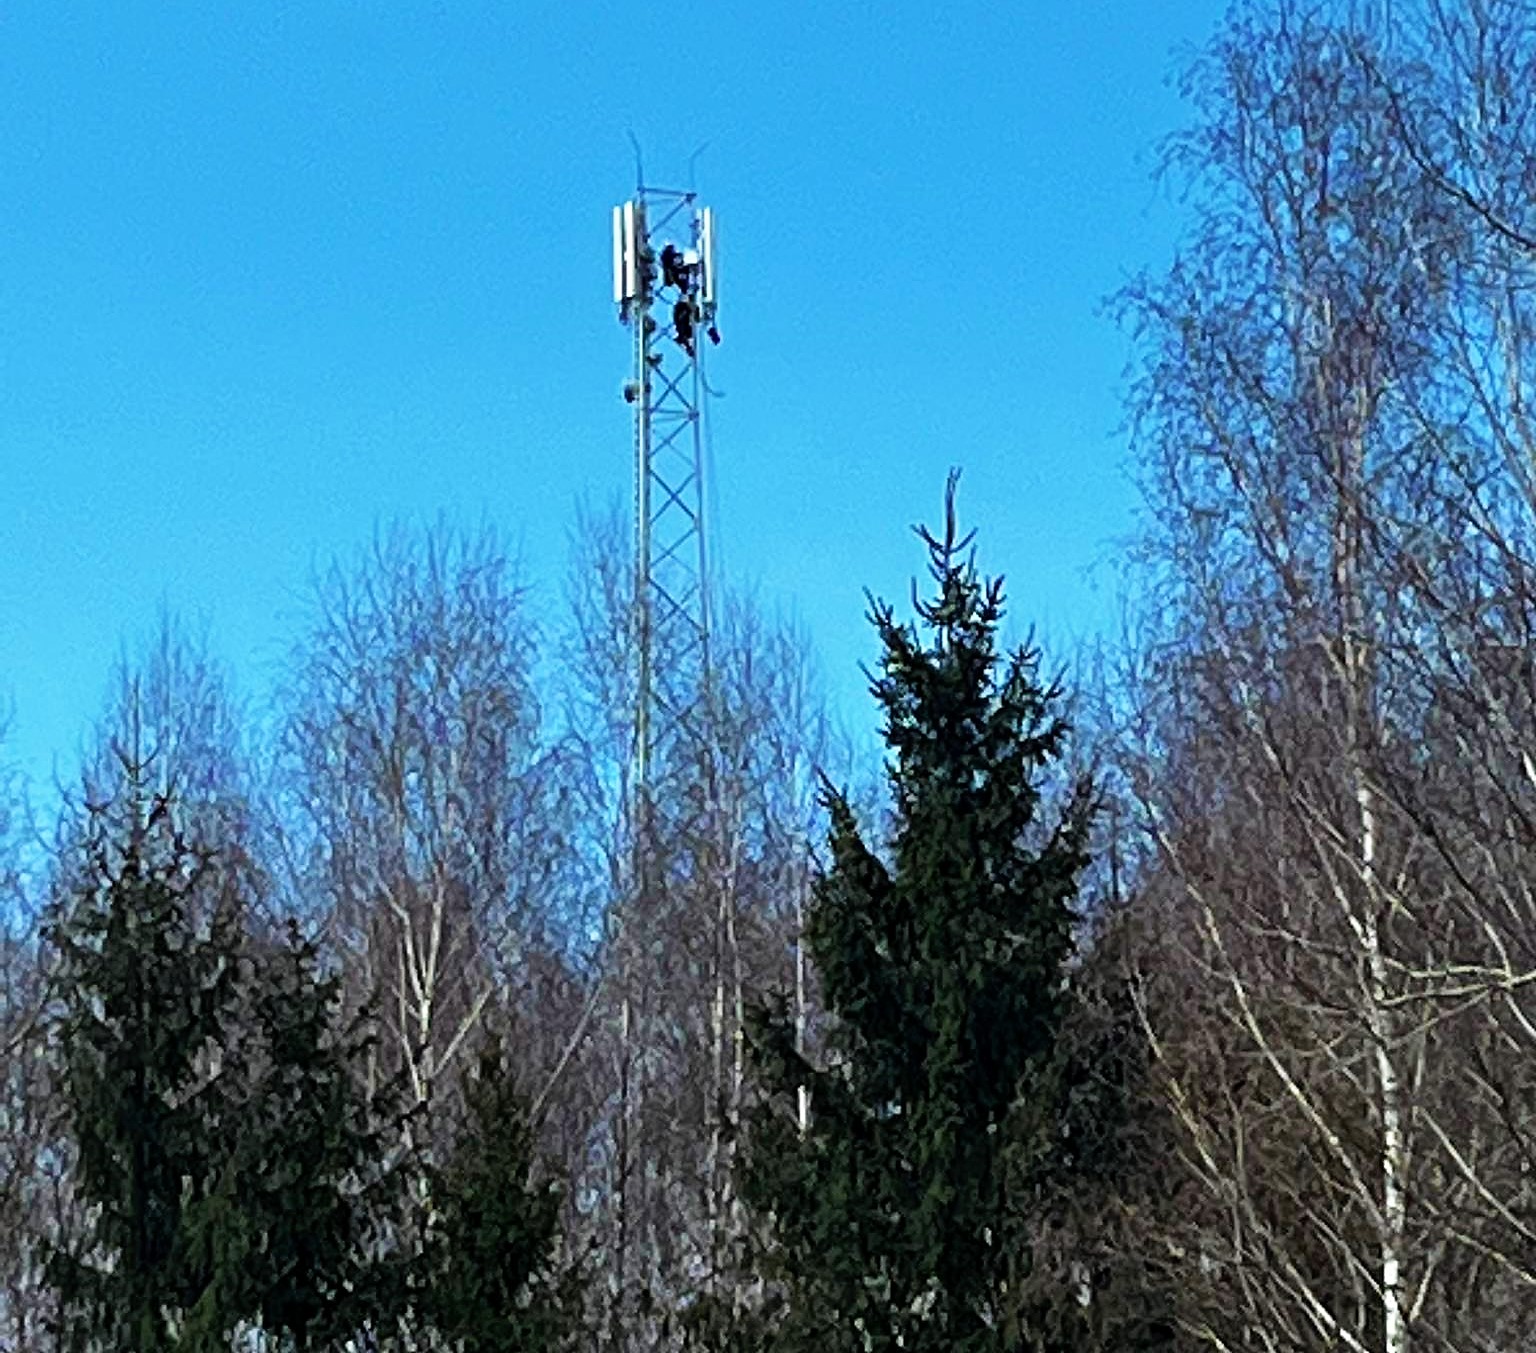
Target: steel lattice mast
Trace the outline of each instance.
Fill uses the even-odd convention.
[[[627,812],[631,851],[629,897],[618,911],[616,964],[621,974],[619,1104],[616,1120],[616,1228],[608,1343],[617,1349],[632,1318],[630,1244],[646,1217],[645,1199],[658,1184],[655,1161],[644,1158],[636,1175],[637,1150],[643,1155],[644,1120],[636,1107],[646,1098],[648,999],[634,994],[629,915],[638,921],[665,897],[659,848],[665,838],[691,835],[690,810],[681,806],[698,795],[659,793],[662,779],[699,770],[699,714],[711,691],[705,401],[709,392],[702,361],[703,345],[719,341],[715,321],[718,300],[714,216],[689,192],[650,188],[641,183],[634,198],[613,211],[614,302],[633,335],[633,371],[623,393],[634,409],[635,537],[632,624],[635,671],[634,741]],[[683,814],[669,830],[657,819],[665,809]],[[639,1213],[633,1214],[632,1189],[638,1189]]]
[[[658,750],[682,731],[707,684],[710,627],[706,465],[704,348],[717,340],[718,280],[713,212],[698,205],[696,193],[639,186],[635,198],[613,211],[614,300],[633,335],[633,373],[623,392],[634,408],[635,499],[634,634],[637,665],[635,724],[634,789],[644,815],[651,801]]]

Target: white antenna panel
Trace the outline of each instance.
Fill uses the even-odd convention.
[[[612,212],[613,281],[614,303],[622,305],[626,299],[625,290],[625,254],[624,241],[623,208],[615,206]]]
[[[717,298],[717,282],[715,252],[715,229],[712,209],[704,208],[700,214],[700,248],[702,264],[701,295],[705,304],[714,305]]]
[[[623,209],[624,289],[623,299],[628,300],[636,297],[639,291],[636,240],[635,204],[631,201],[624,204]]]

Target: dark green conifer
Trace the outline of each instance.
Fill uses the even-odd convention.
[[[188,1321],[188,1334],[206,1342],[188,1347],[227,1348],[227,1334],[238,1320],[252,1321],[299,1353],[338,1349],[366,1326],[386,1326],[403,1302],[402,1263],[390,1256],[389,1225],[399,1208],[401,1171],[390,1159],[387,1103],[370,1103],[362,1085],[361,1064],[372,1037],[366,1013],[351,1025],[343,1025],[339,978],[321,973],[316,947],[290,918],[283,942],[272,947],[258,963],[250,1015],[252,1036],[240,1117],[217,1189],[189,1218],[187,1251],[211,1277]]]
[[[70,1353],[156,1353],[176,1346],[182,1314],[206,1277],[179,1252],[185,1216],[204,1197],[221,1166],[222,1143],[205,1132],[205,1116],[221,1085],[218,1055],[235,991],[238,938],[230,913],[219,909],[205,927],[194,922],[193,898],[209,863],[177,834],[170,798],[162,794],[145,803],[145,765],[122,753],[127,803],[97,808],[79,867],[48,934],[58,959],[57,984],[61,1004],[54,1031],[65,1120],[76,1150],[75,1188],[91,1219],[87,1236],[51,1251],[47,1275],[58,1299],[53,1331],[59,1348]]]
[[[541,1183],[532,1126],[505,1062],[500,1042],[492,1036],[481,1051],[477,1074],[465,1083],[462,1127],[447,1164],[434,1173],[431,1192],[435,1216],[426,1253],[425,1301],[434,1325],[449,1346],[467,1353],[540,1353],[555,1347],[568,1329],[576,1295],[569,1279],[554,1268],[562,1195],[553,1183]]]
[[[895,822],[885,851],[869,845],[845,797],[826,786],[831,823],[829,867],[816,887],[805,936],[831,1020],[816,1066],[798,1055],[783,1016],[760,1018],[754,1038],[755,1063],[766,1103],[753,1124],[742,1192],[775,1233],[769,1268],[787,1308],[754,1337],[783,1350],[957,1352],[1038,1347],[1018,1325],[1010,1293],[1008,1244],[1038,1169],[1052,1156],[1060,1092],[1055,1046],[1064,1011],[1064,976],[1073,951],[1074,901],[1092,809],[1091,788],[1082,781],[1047,828],[1040,821],[1045,780],[1062,756],[1068,726],[1057,710],[1059,690],[1039,679],[1037,654],[1025,647],[1004,658],[996,647],[1004,596],[1000,581],[982,581],[955,523],[951,478],[943,538],[919,531],[928,548],[936,596],[917,605],[921,627],[899,624],[889,606],[876,604],[871,615],[885,651],[872,690],[882,708]],[[803,1134],[793,1110],[798,1086],[810,1086],[811,1116]]]

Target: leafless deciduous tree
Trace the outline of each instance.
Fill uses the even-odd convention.
[[[505,552],[489,528],[473,534],[440,525],[420,533],[398,527],[380,535],[357,564],[333,567],[315,584],[311,625],[294,652],[281,702],[281,745],[287,795],[283,815],[306,894],[349,973],[353,1000],[375,999],[387,1035],[372,1071],[377,1081],[400,1074],[412,1103],[430,1113],[475,1046],[477,1024],[498,989],[524,998],[537,973],[559,963],[574,922],[561,906],[564,817],[554,762],[541,741],[541,714],[533,681],[539,634]]]
[[[1152,857],[1140,880],[1149,938],[1141,957],[1142,1007],[1184,1169],[1160,1241],[1188,1270],[1185,1332],[1213,1346],[1381,1350],[1509,1348],[1532,1326],[1531,1202],[1520,1119],[1528,1106],[1528,860],[1523,753],[1533,729],[1514,651],[1526,631],[1529,447],[1518,342],[1529,268],[1510,194],[1484,179],[1465,135],[1494,135],[1507,170],[1525,128],[1530,91],[1496,88],[1532,51],[1507,5],[1424,10],[1421,50],[1361,18],[1292,3],[1242,10],[1191,77],[1200,123],[1175,152],[1197,174],[1203,213],[1191,245],[1167,278],[1132,293],[1147,355],[1138,411],[1154,522],[1142,560],[1153,569],[1163,628],[1141,657],[1129,768]],[[1431,90],[1455,86],[1502,109],[1495,118],[1423,121]]]
[[[584,1041],[561,1098],[591,1112],[572,1160],[582,1214],[576,1221],[597,1254],[603,1310],[593,1317],[611,1347],[675,1346],[681,1317],[700,1294],[750,1301],[736,1274],[745,1222],[732,1189],[736,1131],[745,1095],[742,1017],[747,1001],[774,987],[791,993],[804,1017],[813,1008],[814,990],[798,954],[798,909],[808,878],[810,842],[820,836],[813,771],[833,767],[835,750],[798,637],[737,598],[716,605],[708,663],[657,663],[675,715],[658,739],[643,868],[637,865],[634,785],[634,628],[627,540],[616,516],[589,518],[577,534],[567,663],[570,735],[581,766],[584,874],[606,917],[605,938],[594,960]]]

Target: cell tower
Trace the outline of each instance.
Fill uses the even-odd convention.
[[[664,1000],[665,979],[655,988],[654,960],[643,965],[648,978],[633,983],[629,916],[643,929],[667,894],[660,846],[696,836],[714,793],[702,725],[696,719],[710,697],[710,599],[706,510],[707,434],[704,350],[717,341],[718,288],[714,216],[689,192],[646,187],[642,180],[634,198],[613,210],[613,298],[633,337],[633,370],[623,394],[634,410],[635,546],[632,622],[636,669],[634,745],[627,810],[631,852],[631,905],[620,909],[618,963],[623,973],[620,1007],[619,1111],[616,1120],[616,1224],[609,1324],[609,1345],[618,1349],[636,1317],[630,1304],[634,1281],[646,1282],[629,1249],[655,1217],[645,1201],[664,1185],[654,1153],[646,1149],[645,1101],[650,1075],[648,1048],[661,1045],[657,1000]],[[675,774],[677,793],[662,793],[662,782]],[[704,770],[704,785],[692,777]]]
[[[635,498],[635,639],[637,658],[635,788],[643,813],[648,804],[659,745],[681,731],[708,680],[710,619],[706,495],[705,346],[717,343],[718,278],[714,213],[691,192],[648,187],[640,183],[635,198],[613,209],[613,293],[620,317],[633,333],[633,371],[623,395],[634,407]]]

